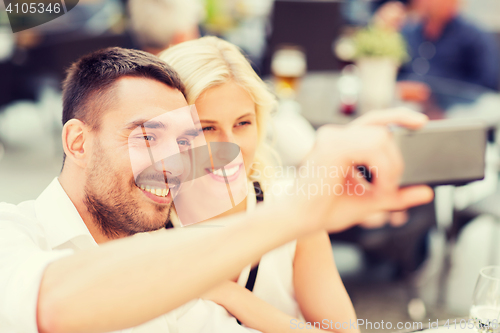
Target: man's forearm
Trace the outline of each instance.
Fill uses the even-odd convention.
[[[307,226],[305,214],[299,214],[297,209],[276,206],[260,208],[250,215],[238,215],[224,220],[231,225],[224,227],[186,228],[161,232],[150,237],[133,237],[107,243],[98,248],[73,255],[50,264],[45,271],[40,290],[38,305],[38,323],[40,332],[104,332],[122,329],[138,325],[170,311],[201,294],[222,281],[236,275],[246,265],[272,249],[305,233],[314,231],[314,226]]]

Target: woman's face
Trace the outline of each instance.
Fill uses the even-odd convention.
[[[255,153],[257,147],[258,137],[255,108],[255,104],[248,92],[235,82],[230,81],[220,85],[206,90],[195,102],[203,131],[207,142],[229,142],[237,144],[240,147],[247,176],[250,172],[250,169],[254,159]],[[229,165],[226,169],[227,174],[235,172],[236,166]]]

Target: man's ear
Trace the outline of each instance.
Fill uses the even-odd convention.
[[[89,142],[90,140],[88,127],[81,120],[75,119],[71,119],[63,126],[62,135],[62,140],[64,152],[66,155],[66,160],[70,160],[82,168],[85,168],[90,157],[89,146],[90,148]]]

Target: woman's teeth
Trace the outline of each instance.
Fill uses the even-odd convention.
[[[169,193],[170,189],[169,188],[165,189],[156,188],[148,186],[141,185],[140,188],[145,191],[160,197],[166,197]]]
[[[234,175],[239,170],[240,166],[239,164],[238,166],[237,166],[230,168],[224,168],[225,170],[225,176],[229,177],[230,176]],[[213,169],[213,174],[217,176],[224,177],[224,175],[222,169],[222,168],[214,170]]]

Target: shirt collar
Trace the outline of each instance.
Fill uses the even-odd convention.
[[[53,249],[72,240],[75,246],[81,249],[96,246],[96,243],[74,205],[62,187],[57,178],[55,178],[36,200],[35,206],[37,218],[42,225],[46,233],[46,238],[49,246]]]

